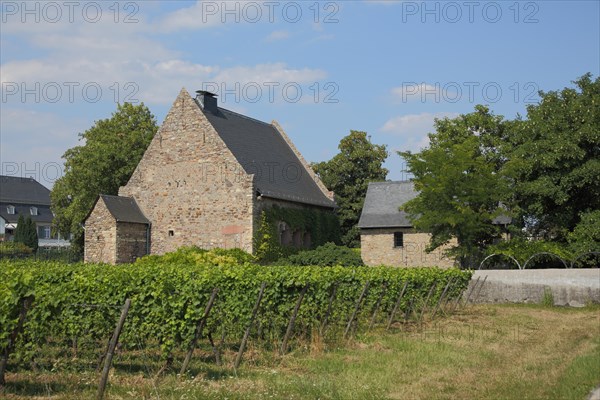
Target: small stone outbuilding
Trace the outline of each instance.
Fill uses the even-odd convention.
[[[197,246],[203,248],[240,248],[250,252],[254,251],[254,235],[258,228],[262,211],[269,207],[304,209],[332,212],[336,206],[332,192],[328,191],[277,122],[266,123],[220,107],[214,94],[200,90],[194,99],[183,88],[126,185],[119,189],[119,196],[100,196],[85,222],[85,249],[84,258],[86,262],[130,262],[141,255],[171,252],[182,246]],[[293,231],[284,222],[279,227],[280,243],[303,247],[311,247],[311,232]]]
[[[416,231],[407,217],[407,213],[398,209],[403,204],[416,197],[418,193],[414,189],[412,182],[406,181],[371,182],[368,187],[362,212],[358,225],[360,229],[361,239],[361,256],[366,265],[384,265],[408,267],[425,266],[437,266],[445,268],[453,266],[454,260],[445,256],[442,248],[437,249],[430,253],[425,252],[429,242],[430,234]]]
[[[86,245],[85,252],[86,258],[91,259],[97,262],[112,263],[110,264],[132,262],[137,258],[149,253],[150,237],[150,222],[144,215],[133,198],[116,196],[100,195],[97,200],[92,210],[86,219]]]

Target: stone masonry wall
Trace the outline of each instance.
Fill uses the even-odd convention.
[[[129,263],[133,262],[138,258],[147,254],[146,246],[147,248],[147,225],[138,223],[117,222],[116,230],[117,234],[116,255],[116,263]]]
[[[164,254],[185,245],[195,245],[205,248],[221,247],[226,248],[238,247],[252,252],[253,220],[252,216],[254,189],[251,175],[247,175],[192,98],[183,88],[126,186],[120,188],[119,195],[134,197],[145,216],[151,221],[151,254]]]
[[[275,206],[282,208],[307,209],[306,208],[324,211],[332,211],[326,208],[282,200],[265,197],[260,197],[254,204],[254,210],[253,214],[254,222],[254,229],[258,231],[261,213],[266,209]],[[284,243],[287,245],[295,245],[298,247],[310,247],[311,243],[310,235],[304,235],[301,240],[297,239],[296,244],[291,237],[292,243]],[[294,233],[290,232],[288,233],[291,235]]]
[[[416,232],[411,228],[399,228],[397,229],[361,229],[361,256],[365,264],[372,266],[384,264],[385,265],[406,267],[425,266],[438,266],[444,268],[452,267],[454,260],[445,257],[442,249],[438,249],[428,254],[425,250],[428,245],[430,234]],[[403,247],[394,247],[394,232],[403,232]]]
[[[116,260],[116,221],[107,208],[101,197],[85,222],[84,240],[85,238],[84,257],[84,262],[101,262],[114,264]]]

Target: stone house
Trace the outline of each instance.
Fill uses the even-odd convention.
[[[254,251],[253,237],[258,228],[261,212],[269,207],[313,209],[330,212],[336,208],[332,193],[327,190],[277,122],[266,123],[220,107],[214,94],[199,90],[195,99],[182,88],[161,126],[126,185],[120,188],[118,196],[100,196],[85,221],[85,262],[128,263],[145,254],[163,254],[184,246],[196,245],[202,248],[241,248],[250,252]],[[281,243],[305,247],[310,245],[310,232],[295,232],[283,222],[277,224]]]
[[[384,265],[409,267],[420,266],[436,266],[447,268],[453,266],[454,260],[445,256],[442,247],[430,253],[425,252],[431,234],[415,231],[405,212],[398,210],[400,206],[419,195],[410,181],[371,182],[369,183],[361,216],[358,224],[361,236],[361,256],[366,265]]]

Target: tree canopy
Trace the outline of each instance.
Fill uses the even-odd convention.
[[[388,170],[382,166],[388,155],[385,145],[377,145],[370,142],[366,132],[352,130],[350,134],[340,140],[339,153],[330,160],[313,164],[312,166],[327,188],[335,193],[341,229],[342,243],[348,246],[357,247],[360,243],[359,231],[357,225],[363,206],[367,188],[369,182],[385,180]]]
[[[576,254],[579,248],[589,251],[600,249],[598,233],[594,227],[600,208],[600,98],[600,78],[592,79],[589,73],[574,82],[576,88],[566,88],[560,91],[540,92],[541,101],[527,107],[527,117],[507,120],[495,115],[486,107],[478,105],[473,113],[435,121],[435,132],[429,135],[430,145],[418,153],[400,152],[414,176],[415,187],[421,194],[403,206],[416,228],[432,234],[429,250],[440,247],[454,238],[458,241],[451,252],[459,256],[464,266],[467,255],[478,257],[478,253],[497,240],[502,232],[500,227],[492,223],[497,216],[512,216],[510,231],[522,242],[527,238],[544,239],[572,248],[564,253]]]
[[[528,106],[526,119],[518,118],[511,123],[510,134],[501,151],[507,155],[506,172],[514,181],[515,203],[522,224],[534,234],[549,240],[564,241],[580,222],[582,213],[600,209],[600,77],[593,82],[589,73],[574,82],[577,88],[566,88],[560,91],[540,92],[541,102]]]
[[[65,160],[65,174],[55,182],[51,195],[52,210],[55,214],[54,225],[63,234],[73,233],[72,245],[75,250],[81,251],[83,244],[83,221],[99,194],[117,195],[120,186],[126,184],[149,144],[158,129],[155,118],[145,104],[135,105],[126,103],[119,105],[110,118],[97,121],[91,128],[79,135],[84,144],[68,149],[63,156]]]
[[[429,134],[430,145],[418,153],[398,152],[406,161],[414,177],[413,181],[419,196],[405,204],[403,208],[408,214],[417,229],[432,233],[428,251],[449,243],[454,238],[458,241],[451,253],[460,257],[471,255],[481,248],[493,242],[502,233],[497,225],[492,224],[493,219],[508,211],[502,206],[502,200],[506,198],[509,190],[507,179],[500,172],[503,163],[503,159],[496,146],[505,136],[503,117],[493,115],[487,107],[477,106],[475,112],[452,119],[445,118],[435,121],[436,134]]]

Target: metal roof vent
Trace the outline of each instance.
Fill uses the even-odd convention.
[[[217,101],[216,97],[217,95],[213,93],[206,91],[202,90],[198,90],[196,98],[201,106],[203,110],[208,111],[215,113],[218,111]]]

